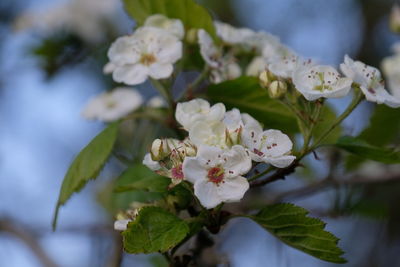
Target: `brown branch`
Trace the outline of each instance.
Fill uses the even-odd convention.
[[[323,189],[333,186],[356,186],[361,185],[380,184],[398,181],[400,181],[400,173],[395,173],[397,174],[392,174],[381,177],[369,178],[362,177],[357,175],[345,180],[341,180],[335,179],[329,177],[300,188],[295,189],[278,194],[272,198],[271,202],[274,203],[279,202],[285,199],[291,198],[295,198],[309,195],[318,192]]]
[[[57,267],[58,265],[47,255],[43,249],[39,244],[36,239],[31,233],[19,226],[17,226],[15,222],[9,219],[4,218],[0,218],[0,231],[6,232],[13,235],[21,240],[35,255],[42,264],[43,266],[48,267]]]

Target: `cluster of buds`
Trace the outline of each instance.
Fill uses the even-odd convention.
[[[259,78],[259,82],[262,87],[267,89],[270,97],[276,99],[274,98],[279,98],[283,96],[287,91],[287,85],[285,81],[275,76],[274,74],[267,70],[260,72]]]
[[[157,164],[155,171],[161,175],[171,178],[172,182],[171,187],[179,183],[183,180],[184,176],[182,170],[182,165],[184,160],[186,156],[195,156],[197,152],[196,146],[187,139],[183,140],[183,141],[171,138],[166,138],[164,139],[155,139],[152,144],[150,154],[150,158],[148,157],[144,160],[147,161],[151,160],[152,162]]]

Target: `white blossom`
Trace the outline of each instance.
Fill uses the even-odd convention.
[[[173,73],[173,64],[182,57],[182,44],[177,37],[164,30],[153,27],[141,27],[133,35],[120,37],[112,44],[108,52],[108,55],[113,73],[113,79],[117,82],[121,82],[129,85],[133,85],[143,83],[149,76],[154,79],[160,79],[167,78]]]
[[[175,186],[184,180],[184,176],[182,170],[182,166],[184,159],[188,156],[192,157],[196,155],[197,151],[196,147],[190,140],[186,139],[182,141],[176,139],[170,138],[164,139],[157,139],[153,141],[152,145],[151,152],[146,154],[142,163],[150,169],[161,175],[171,178],[171,186]]]
[[[197,146],[205,145],[217,147],[224,149],[228,147],[229,145],[225,124],[220,121],[199,121],[190,128],[189,133],[189,139]]]
[[[400,48],[400,43],[397,43],[393,50],[397,53],[389,57],[384,58],[381,64],[384,75],[385,75],[388,86],[391,92],[396,98],[400,99],[400,51],[395,50]]]
[[[122,87],[118,87],[112,91],[103,93],[95,98],[91,99],[82,112],[82,116],[88,119],[95,119],[108,122],[117,120],[121,118],[140,107],[143,101],[141,94],[137,90],[130,88]]]
[[[217,68],[221,67],[222,63],[221,64],[222,56],[222,52],[220,48],[216,46],[213,40],[209,34],[204,30],[199,28],[198,33],[198,41],[200,48],[200,53],[207,65],[213,68]]]
[[[352,80],[348,78],[342,78],[336,69],[330,66],[317,65],[315,66],[307,66],[303,68],[297,68],[293,74],[293,82],[296,88],[307,100],[312,101],[322,97],[329,98],[339,98],[347,95],[351,88]]]
[[[240,67],[237,63],[224,60],[220,61],[222,62],[220,67],[216,69],[213,69],[210,74],[210,81],[215,84],[217,84],[227,80],[231,80],[240,77],[242,73],[242,71]]]
[[[258,57],[254,57],[250,63],[248,65],[246,69],[246,74],[247,76],[251,76],[258,77],[259,76],[261,72],[266,70],[268,65],[265,59],[261,56],[256,56]]]
[[[200,29],[198,32],[198,40],[200,47],[200,53],[202,57],[206,63],[211,69],[210,78],[211,82],[216,84],[226,80],[234,79],[240,76],[242,72],[240,67],[232,56],[224,56],[220,47],[217,47],[210,35],[204,30]]]
[[[257,162],[264,162],[272,165],[279,168],[284,168],[288,166],[295,160],[295,156],[290,155],[293,144],[288,136],[284,134],[278,130],[270,130],[262,131],[262,129],[258,122],[250,121],[246,122],[243,132],[242,137],[242,141],[245,147],[247,148],[251,158]]]
[[[310,59],[306,60],[297,55],[293,53],[288,53],[288,54],[276,57],[275,57],[269,61],[271,62],[268,64],[268,70],[275,75],[284,78],[293,78],[293,75],[296,70],[308,68],[314,65],[314,64]]]
[[[344,61],[340,66],[341,69],[344,74],[351,79],[358,85],[368,101],[375,102],[379,104],[383,103],[393,108],[400,107],[400,98],[397,98],[389,94],[384,87],[383,81],[379,70],[371,66],[369,66],[359,61],[354,61],[346,55]]]
[[[244,43],[246,39],[247,38],[253,35],[254,33],[255,32],[250,29],[246,28],[236,28],[229,24],[217,21],[214,22],[214,23],[216,30],[217,35],[226,43],[231,45]]]
[[[120,220],[116,220],[114,223],[114,229],[118,231],[123,231],[127,230],[128,223],[132,221],[133,220],[127,219],[122,219]]]
[[[187,102],[178,103],[176,107],[176,111],[175,116],[176,120],[183,126],[185,130],[189,131],[190,128],[198,121],[220,121],[223,119],[225,112],[225,107],[222,103],[218,103],[210,107],[210,103],[205,100],[197,98]]]
[[[185,33],[183,24],[182,24],[181,20],[177,19],[171,19],[161,14],[154,14],[156,15],[149,16],[144,23],[144,26],[150,26],[160,28],[165,30],[172,34],[178,38],[181,39],[183,38]]]
[[[208,209],[214,208],[219,204],[223,202],[233,202],[240,201],[243,197],[245,193],[249,188],[249,184],[246,178],[241,176],[245,174],[251,169],[251,160],[242,146],[237,145],[228,150],[224,150],[214,147],[204,146],[200,146],[196,157],[186,157],[183,166],[183,173],[187,180],[194,184],[194,192],[202,205]]]

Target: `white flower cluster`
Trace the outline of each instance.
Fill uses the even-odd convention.
[[[108,56],[110,61],[104,68],[104,73],[112,73],[114,81],[132,85],[140,84],[146,81],[148,77],[155,79],[161,79],[170,77],[173,72],[173,64],[179,60],[182,56],[182,44],[181,40],[184,35],[184,28],[182,22],[177,19],[171,19],[159,14],[148,17],[143,26],[139,28],[131,35],[120,37],[112,44],[108,52]]]
[[[175,115],[176,119],[188,133],[189,137],[182,141],[174,139],[157,139],[153,142],[151,150],[145,157],[143,163],[155,172],[171,178],[173,186],[185,180],[194,184],[194,192],[202,205],[207,208],[212,208],[223,202],[230,202],[239,201],[249,188],[249,184],[245,176],[252,167],[252,160],[256,162],[264,162],[279,168],[288,167],[295,159],[291,152],[293,144],[287,135],[278,130],[268,130],[264,131],[260,123],[248,114],[242,113],[236,108],[226,112],[225,105],[218,103],[212,106],[206,101],[201,98],[177,104]]]
[[[327,98],[338,98],[347,95],[350,91],[353,84],[356,84],[364,94],[368,101],[375,102],[379,104],[383,103],[391,107],[400,107],[400,98],[398,90],[393,90],[394,96],[388,93],[385,88],[379,70],[363,63],[359,61],[354,61],[346,55],[344,61],[340,67],[344,77],[333,66],[318,65],[310,60],[306,60],[284,45],[280,43],[278,38],[265,32],[255,32],[249,29],[243,28],[235,28],[230,25],[220,22],[216,22],[217,35],[222,39],[225,45],[236,46],[255,52],[256,55],[247,67],[246,74],[252,76],[258,76],[263,71],[267,70],[276,81],[286,81],[292,83],[297,91],[299,91],[307,100],[312,101],[322,97]],[[224,69],[226,56],[221,53],[222,49],[218,49],[215,45],[210,45],[211,40],[208,36],[208,42],[203,42],[205,31],[199,32],[199,41],[202,51],[203,57],[210,67]],[[395,72],[396,58],[388,59],[384,63],[384,68],[387,69],[387,73],[391,73]],[[393,77],[391,84],[395,83],[395,74],[389,76]],[[234,62],[234,58],[230,54],[230,62]],[[237,71],[236,77],[240,75],[240,71]],[[239,65],[235,68],[240,69]]]

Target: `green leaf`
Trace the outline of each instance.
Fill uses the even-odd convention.
[[[180,19],[186,28],[186,31],[192,29],[205,29],[213,38],[217,40],[216,33],[212,18],[209,12],[203,7],[192,0],[123,0],[127,12],[139,25],[143,24],[147,17],[153,14],[162,14],[170,18]]]
[[[400,109],[394,109],[389,107],[385,105],[375,105],[374,112],[370,119],[370,124],[358,137],[371,145],[378,146],[385,146],[389,144],[396,143],[400,140]],[[347,169],[354,169],[358,167],[365,159],[351,155],[347,158],[346,165]]]
[[[152,171],[142,164],[138,164],[131,167],[124,171],[118,179],[115,187],[114,192],[139,191],[157,192],[161,193],[166,192],[171,181],[170,179],[159,175]]]
[[[400,127],[400,109],[394,109],[389,107],[385,105],[376,105],[374,112],[370,120],[369,126],[361,133],[359,137],[367,142],[372,145],[378,146],[382,146],[387,145],[399,139]]]
[[[339,239],[329,232],[325,231],[325,223],[318,219],[307,216],[308,211],[300,207],[287,203],[270,205],[262,209],[256,216],[248,216],[255,221],[265,229],[274,235],[286,244],[302,251],[322,260],[337,263],[346,263],[345,259],[340,256],[344,253],[337,245]]]
[[[234,80],[227,81],[214,85],[209,86],[208,91],[208,97],[214,102],[222,102],[229,108],[237,108],[242,112],[247,112],[262,123],[268,128],[274,128],[282,130],[285,133],[296,133],[298,130],[296,119],[289,109],[278,101],[269,97],[267,91],[259,86],[257,77],[241,77]]]
[[[70,166],[64,178],[60,191],[53,220],[53,230],[56,226],[59,208],[66,203],[73,193],[79,192],[90,179],[95,179],[106,162],[113,148],[117,136],[119,123],[112,123],[99,134],[79,153]]]
[[[137,254],[142,253],[164,252],[170,249],[176,245],[182,240],[184,239],[189,232],[189,227],[186,222],[177,217],[173,214],[159,207],[144,207],[139,212],[135,220],[129,223],[127,230],[122,233],[125,252]]]
[[[393,164],[400,163],[400,152],[396,151],[392,149],[373,146],[369,144],[363,140],[355,137],[347,136],[339,138],[335,145],[336,146],[359,157],[376,161],[388,164]]]

